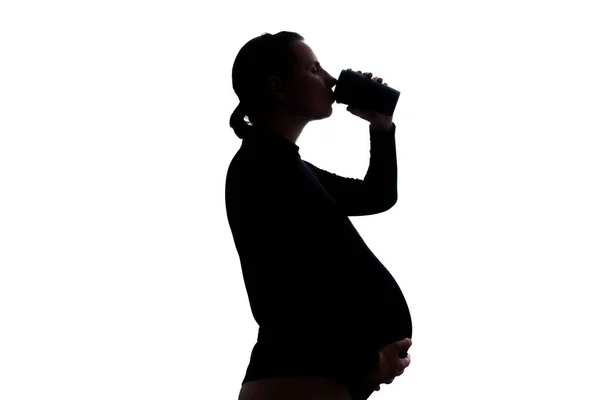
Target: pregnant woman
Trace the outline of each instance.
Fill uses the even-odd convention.
[[[230,118],[230,125],[242,142],[227,171],[225,190],[227,216],[241,264],[246,289],[252,313],[259,326],[257,341],[252,351],[238,400],[365,400],[383,384],[390,384],[411,363],[407,351],[411,344],[412,324],[409,310],[401,290],[394,278],[370,250],[347,217],[377,214],[389,210],[397,201],[397,166],[395,142],[395,125],[390,116],[348,107],[350,113],[369,122],[370,146],[370,165],[363,180],[343,177],[324,170],[301,158],[296,142],[307,122],[328,118],[332,113],[334,78],[324,69],[302,36],[293,32],[282,31],[274,35],[266,33],[246,43],[235,58],[232,74],[233,87],[241,102]],[[370,78],[382,82],[381,78],[365,73]]]

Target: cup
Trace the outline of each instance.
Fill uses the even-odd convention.
[[[378,82],[362,74],[349,69],[341,70],[334,92],[334,98],[335,102],[349,105],[358,109],[374,111],[385,115],[392,116],[399,98],[400,92],[391,87]]]

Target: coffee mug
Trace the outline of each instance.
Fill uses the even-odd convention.
[[[341,70],[334,92],[334,100],[338,103],[346,104],[352,107],[359,109],[374,111],[385,115],[392,116],[399,98],[400,92],[389,86],[378,82],[362,74],[349,69]]]

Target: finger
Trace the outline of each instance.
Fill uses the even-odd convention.
[[[366,117],[365,113],[361,110],[354,107],[349,106],[345,109],[351,113],[362,118],[364,118]]]
[[[397,363],[397,367],[395,373],[396,376],[399,376],[403,374],[405,370],[408,365],[404,362],[401,361]]]
[[[409,366],[411,362],[410,356],[406,356],[408,357],[401,359],[403,362],[404,368],[405,368]]]
[[[410,338],[406,338],[399,341],[397,341],[394,343],[397,347],[399,352],[408,350],[411,346],[412,345],[412,341]]]
[[[395,373],[397,377],[398,376],[401,375],[410,364],[410,360],[407,361],[407,359],[400,359],[397,364]]]
[[[357,115],[360,113],[353,107],[349,106],[345,109],[351,113],[355,115]]]

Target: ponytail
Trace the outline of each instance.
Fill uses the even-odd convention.
[[[252,126],[245,121],[245,117],[247,113],[241,103],[235,108],[235,109],[231,115],[229,124],[239,138],[242,139],[244,138],[248,130]]]

